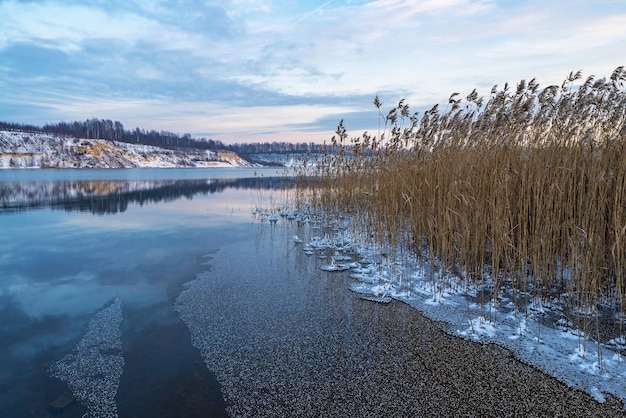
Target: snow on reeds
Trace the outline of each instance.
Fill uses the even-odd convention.
[[[352,138],[341,121],[332,140],[338,151],[317,162],[316,169],[322,180],[308,192],[301,192],[301,202],[327,213],[350,214],[354,233],[394,254],[394,259],[418,257],[434,289],[437,281],[452,276],[461,277],[465,287],[482,286],[489,298],[478,303],[497,305],[502,291],[507,291],[518,314],[529,316],[536,307],[559,304],[572,327],[579,329],[585,344],[589,337],[601,342],[603,332],[623,339],[626,305],[626,113],[625,68],[620,66],[607,78],[588,77],[583,81],[581,72],[570,73],[562,84],[543,87],[534,79],[492,88],[488,97],[480,97],[476,89],[464,98],[454,92],[445,110],[435,106],[423,113],[412,113],[403,99],[385,115],[378,97],[374,102],[383,123],[376,136],[367,132]],[[598,343],[599,365],[603,353]],[[599,314],[609,309],[613,315]]]

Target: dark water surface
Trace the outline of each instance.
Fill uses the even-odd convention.
[[[249,240],[255,224],[249,210],[267,195],[281,194],[285,181],[276,170],[148,170],[52,170],[0,171],[0,417],[81,417],[87,410],[78,402],[68,402],[62,398],[70,392],[66,383],[50,376],[50,367],[73,350],[94,314],[117,295],[122,301],[123,320],[121,325],[124,365],[116,399],[120,416],[133,417],[225,416],[225,405],[215,376],[207,370],[197,349],[190,344],[190,333],[172,306],[184,283],[193,279],[198,272],[206,270],[203,257],[224,245]],[[51,409],[51,404],[64,406],[58,410]]]

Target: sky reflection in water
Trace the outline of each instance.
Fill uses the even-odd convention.
[[[253,221],[250,210],[266,197],[276,201],[283,195],[284,179],[273,178],[231,179],[170,179],[167,184],[143,180],[129,180],[101,190],[118,190],[110,195],[93,193],[88,196],[69,196],[65,184],[75,188],[77,181],[64,179],[53,182],[55,194],[45,181],[20,181],[21,187],[31,190],[22,201],[10,192],[14,189],[5,172],[0,180],[0,288],[0,336],[3,343],[0,349],[0,416],[13,416],[26,403],[34,403],[29,373],[35,368],[41,374],[49,363],[72,348],[92,314],[113,297],[121,296],[124,312],[145,312],[135,315],[141,323],[125,324],[136,330],[176,320],[170,307],[182,284],[191,279],[202,266],[203,256],[225,245],[249,238]],[[45,199],[38,198],[36,191],[44,189]],[[2,208],[2,202],[11,201],[11,208]],[[44,403],[52,401],[42,399],[34,402]]]

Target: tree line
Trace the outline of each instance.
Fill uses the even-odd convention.
[[[140,129],[139,127],[131,130],[125,129],[122,122],[102,119],[92,118],[84,121],[62,122],[51,124],[46,124],[42,127],[24,124],[0,122],[0,129],[11,130],[18,130],[65,135],[79,138],[113,140],[128,143],[157,146],[164,148],[190,148],[214,150],[227,148],[222,142],[204,138],[198,139],[192,138],[189,133],[181,135],[172,132]]]
[[[181,135],[163,130],[159,131],[136,128],[131,130],[125,129],[121,122],[104,119],[91,118],[84,121],[62,122],[46,124],[42,127],[38,126],[0,121],[0,130],[14,130],[47,133],[70,136],[79,138],[113,140],[128,143],[156,146],[169,149],[178,148],[190,148],[212,150],[229,150],[241,155],[245,155],[269,153],[303,153],[320,151],[320,145],[313,143],[268,142],[260,143],[237,143],[230,145],[225,145],[222,141],[204,138],[194,138],[188,133]]]
[[[272,153],[285,154],[297,153],[318,152],[320,149],[320,145],[312,142],[306,143],[292,143],[283,141],[281,142],[270,142],[248,143],[236,143],[232,145],[228,145],[228,149],[242,155],[263,154],[268,154]]]

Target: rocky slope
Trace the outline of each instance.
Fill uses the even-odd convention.
[[[18,131],[0,131],[0,168],[125,168],[148,167],[249,167],[255,165],[228,151],[212,151],[186,148],[174,150],[145,145],[130,144],[114,141],[85,139],[42,133]]]

